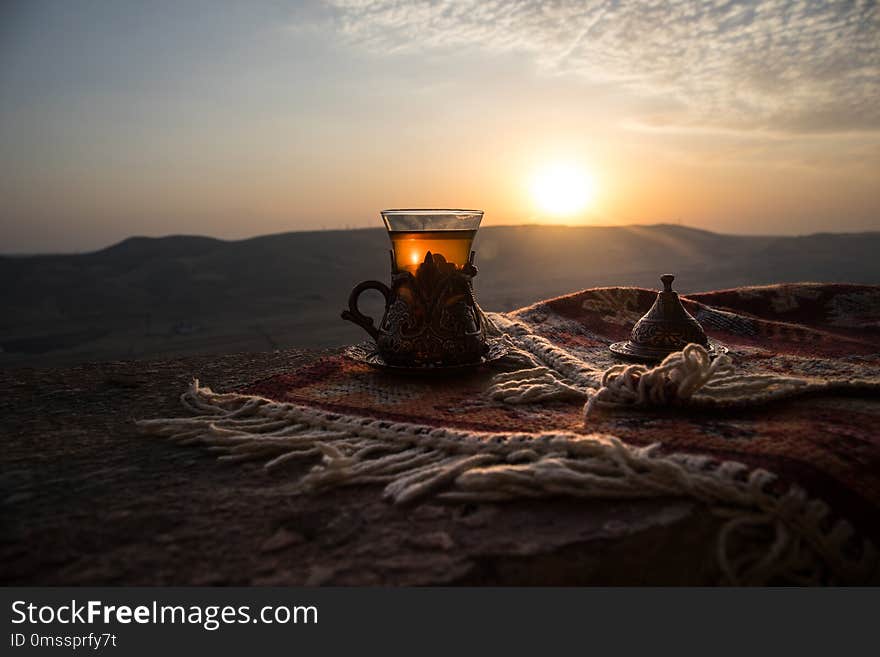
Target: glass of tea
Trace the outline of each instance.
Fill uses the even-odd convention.
[[[435,209],[393,209],[380,212],[392,242],[394,263],[397,271],[408,271],[414,273],[430,251],[434,256],[442,255],[446,262],[461,268],[468,262],[473,241],[483,217],[483,211],[475,210]]]
[[[471,248],[483,215],[482,211],[470,210],[397,209],[381,211],[392,245],[392,278],[390,286],[375,280],[363,281],[352,290],[342,318],[361,326],[375,341],[377,350],[386,365],[421,368],[426,367],[469,365],[480,361],[488,351],[485,319],[474,298],[472,280],[477,273]],[[386,299],[385,311],[379,324],[358,309],[358,298],[367,290],[379,291]]]

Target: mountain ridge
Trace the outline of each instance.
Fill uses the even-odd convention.
[[[0,259],[11,259],[94,255],[126,247],[131,243],[164,243],[169,244],[177,240],[195,241],[200,240],[218,245],[242,243],[291,235],[321,234],[366,231],[385,230],[380,227],[352,227],[278,232],[233,239],[186,233],[174,233],[153,236],[141,235],[133,235],[98,249],[74,252],[0,253]],[[780,234],[724,233],[686,225],[663,222],[658,223],[607,225],[546,224],[540,223],[506,224],[495,224],[482,227],[481,231],[517,228],[588,230],[641,228],[681,230],[694,234],[703,234],[728,238],[768,238],[791,239],[836,236],[871,235],[880,235],[880,230],[835,232],[831,231],[821,231],[794,235]]]
[[[83,254],[0,257],[0,349],[0,366],[156,356],[203,351],[253,350],[289,346],[325,347],[363,339],[363,334],[337,317],[354,285],[364,279],[389,279],[389,240],[383,227],[362,229],[290,232],[233,240],[189,235],[129,238],[100,250]],[[880,232],[815,234],[802,236],[748,236],[728,235],[671,224],[618,226],[486,226],[476,235],[476,294],[486,309],[503,311],[587,287],[615,285],[657,286],[660,273],[676,273],[676,288],[685,293],[746,285],[804,281],[880,284]],[[376,316],[381,310],[376,299],[365,299],[365,305]]]

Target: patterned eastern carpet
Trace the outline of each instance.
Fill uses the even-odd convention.
[[[489,399],[484,393],[496,369],[487,369],[456,378],[422,379],[379,372],[338,355],[305,368],[243,386],[240,392],[357,416],[489,432],[562,430],[580,433],[608,433],[636,446],[660,443],[662,453],[680,452],[736,461],[778,474],[780,487],[796,483],[854,525],[857,531],[880,546],[880,399],[875,395],[843,394],[814,394],[752,408],[729,410],[636,409],[599,415],[584,423],[579,401],[510,405]],[[838,379],[865,379],[880,375],[880,287],[836,284],[789,284],[709,292],[681,297],[685,306],[703,325],[709,336],[728,346],[735,365],[743,371]],[[602,370],[619,361],[608,350],[609,343],[626,338],[633,323],[652,305],[657,291],[633,288],[596,288],[549,300],[507,314],[529,326],[531,330]]]

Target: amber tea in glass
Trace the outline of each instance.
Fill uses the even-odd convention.
[[[482,218],[483,211],[463,210],[387,210],[381,213],[392,243],[394,264],[397,271],[408,271],[414,273],[429,252],[460,268],[468,262],[474,238]]]

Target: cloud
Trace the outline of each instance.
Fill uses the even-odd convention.
[[[619,85],[624,91],[676,108],[640,118],[654,125],[713,125],[726,128],[807,133],[880,131],[880,12],[875,1],[832,2],[793,0],[694,2],[690,0],[650,0],[646,2],[502,0],[328,0],[334,11],[337,27],[350,41],[377,53],[400,53],[477,48],[493,53],[527,53],[543,73],[579,76],[589,80]]]

